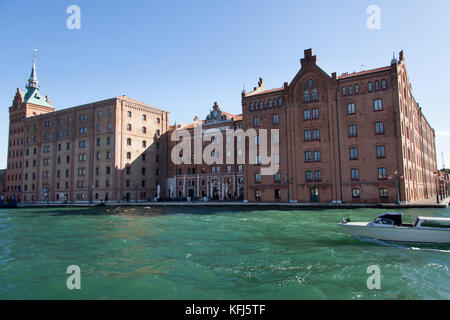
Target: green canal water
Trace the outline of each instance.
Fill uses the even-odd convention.
[[[367,209],[347,210],[257,210],[230,208],[156,208],[69,208],[0,210],[0,299],[450,299],[450,247],[411,246],[359,241],[345,234],[336,223],[343,217],[351,217],[352,221],[370,221],[379,214],[390,210]],[[405,222],[413,222],[417,215],[450,217],[450,209],[405,209]],[[66,269],[71,264],[81,268],[81,290],[68,290]],[[367,289],[367,267],[378,264],[381,271],[381,290]]]

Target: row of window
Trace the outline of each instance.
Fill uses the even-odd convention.
[[[221,172],[221,167],[219,166],[215,166],[211,167],[211,173],[216,174],[222,173]],[[190,175],[195,175],[196,173],[196,168],[187,168],[187,174]],[[237,166],[237,171],[238,173],[242,173],[243,171],[243,166],[242,164]],[[226,168],[226,173],[232,173],[232,167],[231,165],[227,165]],[[183,175],[183,171],[182,168],[178,168],[178,175]],[[206,168],[202,167],[204,168],[201,168],[201,174],[206,174]]]
[[[381,80],[381,88],[380,86],[380,81],[377,80],[372,83],[373,82],[368,82],[367,87],[368,92],[379,91],[380,87],[382,91],[387,89],[387,82],[384,78],[383,80]],[[342,87],[342,96],[353,95],[353,94],[357,95],[360,94],[360,85],[355,83],[354,87],[351,85]]]
[[[282,107],[283,103],[283,101],[281,97],[280,98],[270,99],[265,102],[263,101],[250,102],[250,111],[253,111],[262,110],[266,107],[270,108],[281,107]]]

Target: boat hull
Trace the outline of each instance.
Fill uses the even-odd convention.
[[[450,244],[450,230],[446,229],[424,228],[393,226],[374,226],[370,223],[341,223],[339,224],[348,234],[358,237],[362,237],[385,241],[432,244]]]

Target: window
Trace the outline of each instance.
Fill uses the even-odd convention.
[[[360,199],[360,189],[358,188],[352,188],[352,198],[355,199]]]
[[[147,133],[147,131],[146,127],[142,127],[142,133],[145,134]]]
[[[273,124],[279,124],[279,118],[278,114],[274,114],[273,117]]]
[[[342,96],[346,96],[347,94],[347,89],[344,85],[344,87],[342,87]]]
[[[261,181],[261,174],[260,173],[256,173],[255,176],[255,181],[256,183],[260,183]]]
[[[132,112],[130,111],[127,112],[127,117],[130,118],[132,117]]]
[[[253,123],[254,121],[254,126],[257,127],[258,127],[260,123],[259,124],[259,119],[260,118],[256,117],[252,120],[254,120]]]
[[[281,96],[278,100],[278,106],[281,107],[282,105],[282,100]]]
[[[306,141],[310,141],[311,139],[311,130],[305,130],[304,133],[304,140]]]
[[[379,80],[375,81],[375,91],[379,91],[380,87],[379,85],[379,81],[377,81]]]
[[[275,154],[274,156],[274,160],[275,164],[279,164],[280,162],[280,155],[279,154]]]
[[[355,87],[355,94],[359,94],[360,92],[360,88],[358,84],[356,84]]]
[[[308,108],[307,110],[304,110],[304,120],[310,120],[311,118],[311,112]]]
[[[270,109],[271,107],[272,109],[273,103],[272,99],[269,99],[268,106]]]
[[[310,95],[308,90],[307,89],[304,93],[304,102],[306,102],[310,101]]]
[[[148,147],[147,146],[146,140],[143,140],[142,143],[142,147],[144,148]]]
[[[253,103],[250,103],[250,111],[253,111],[254,109]]]
[[[347,107],[347,113],[350,114],[355,114],[356,112],[356,110],[355,103],[349,103]]]
[[[126,154],[127,159],[131,159],[131,153],[129,152],[127,152],[127,156]]]
[[[127,131],[131,131],[132,129],[132,128],[131,124],[127,124]]]
[[[357,160],[358,158],[358,148],[354,147],[352,148],[350,148],[350,160]]]
[[[85,127],[83,127],[79,129],[79,131],[80,135],[84,135],[87,134],[87,128]]]
[[[87,120],[87,114],[80,114],[79,119],[82,120]]]
[[[321,160],[321,152],[319,151],[314,151],[314,161],[316,162],[320,162]]]
[[[383,134],[385,133],[384,128],[384,122],[380,121],[381,122],[376,122],[375,125],[375,130],[376,134]]]
[[[87,144],[87,141],[86,140],[82,140],[80,141],[79,142],[79,148],[86,148]]]
[[[315,181],[322,181],[322,174],[321,170],[316,170],[314,173]]]
[[[312,162],[312,152],[308,151],[306,151],[305,154],[305,162]]]
[[[385,79],[384,78],[381,82],[381,86],[382,90],[388,89],[387,88],[387,83]]]
[[[147,120],[147,118],[145,114],[142,115],[142,120],[145,121]]]
[[[127,138],[127,145],[130,146],[131,146],[132,142],[131,144],[131,138]]]
[[[377,146],[376,148],[377,154],[377,158],[384,158],[386,157],[385,150],[385,146],[383,145],[381,146]]]
[[[357,135],[357,129],[356,125],[350,125],[348,128],[349,133],[349,137],[356,137]]]
[[[378,179],[383,180],[387,179],[387,169],[385,168],[378,168]]]
[[[351,169],[351,179],[354,180],[359,180],[359,169]]]
[[[368,85],[368,92],[373,92],[373,86],[372,82],[369,82]]]
[[[279,144],[279,135],[280,134],[276,133],[274,134],[273,135],[273,143],[275,144]]]
[[[307,82],[307,86],[311,88],[312,88],[313,84],[313,80],[311,79],[310,78]]]
[[[320,140],[320,129],[313,129],[313,140]]]
[[[314,108],[313,110],[312,108],[312,119],[319,119],[319,110],[318,108]]]
[[[255,197],[256,199],[260,199],[262,196],[262,194],[260,190],[256,190],[255,193]]]
[[[312,171],[307,171],[305,175],[306,177],[306,181],[309,182],[313,181],[313,175]]]
[[[386,188],[380,188],[379,190],[379,194],[380,198],[387,198],[388,196],[388,189]]]
[[[263,108],[263,101],[259,101],[259,109],[262,110]]]
[[[374,109],[375,111],[379,111],[383,110],[382,99],[375,99],[374,102]]]
[[[97,118],[101,118],[102,113],[103,112],[99,111],[97,113]]]
[[[352,85],[349,85],[348,89],[348,93],[349,95],[353,95],[353,89]]]
[[[312,92],[312,101],[316,101],[318,100],[318,96],[317,89],[313,89]]]

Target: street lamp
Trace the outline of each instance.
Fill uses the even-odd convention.
[[[433,174],[435,174],[436,186],[436,200],[438,205],[440,202],[439,198],[439,194],[438,189],[439,189],[438,184],[438,173],[437,171]]]

